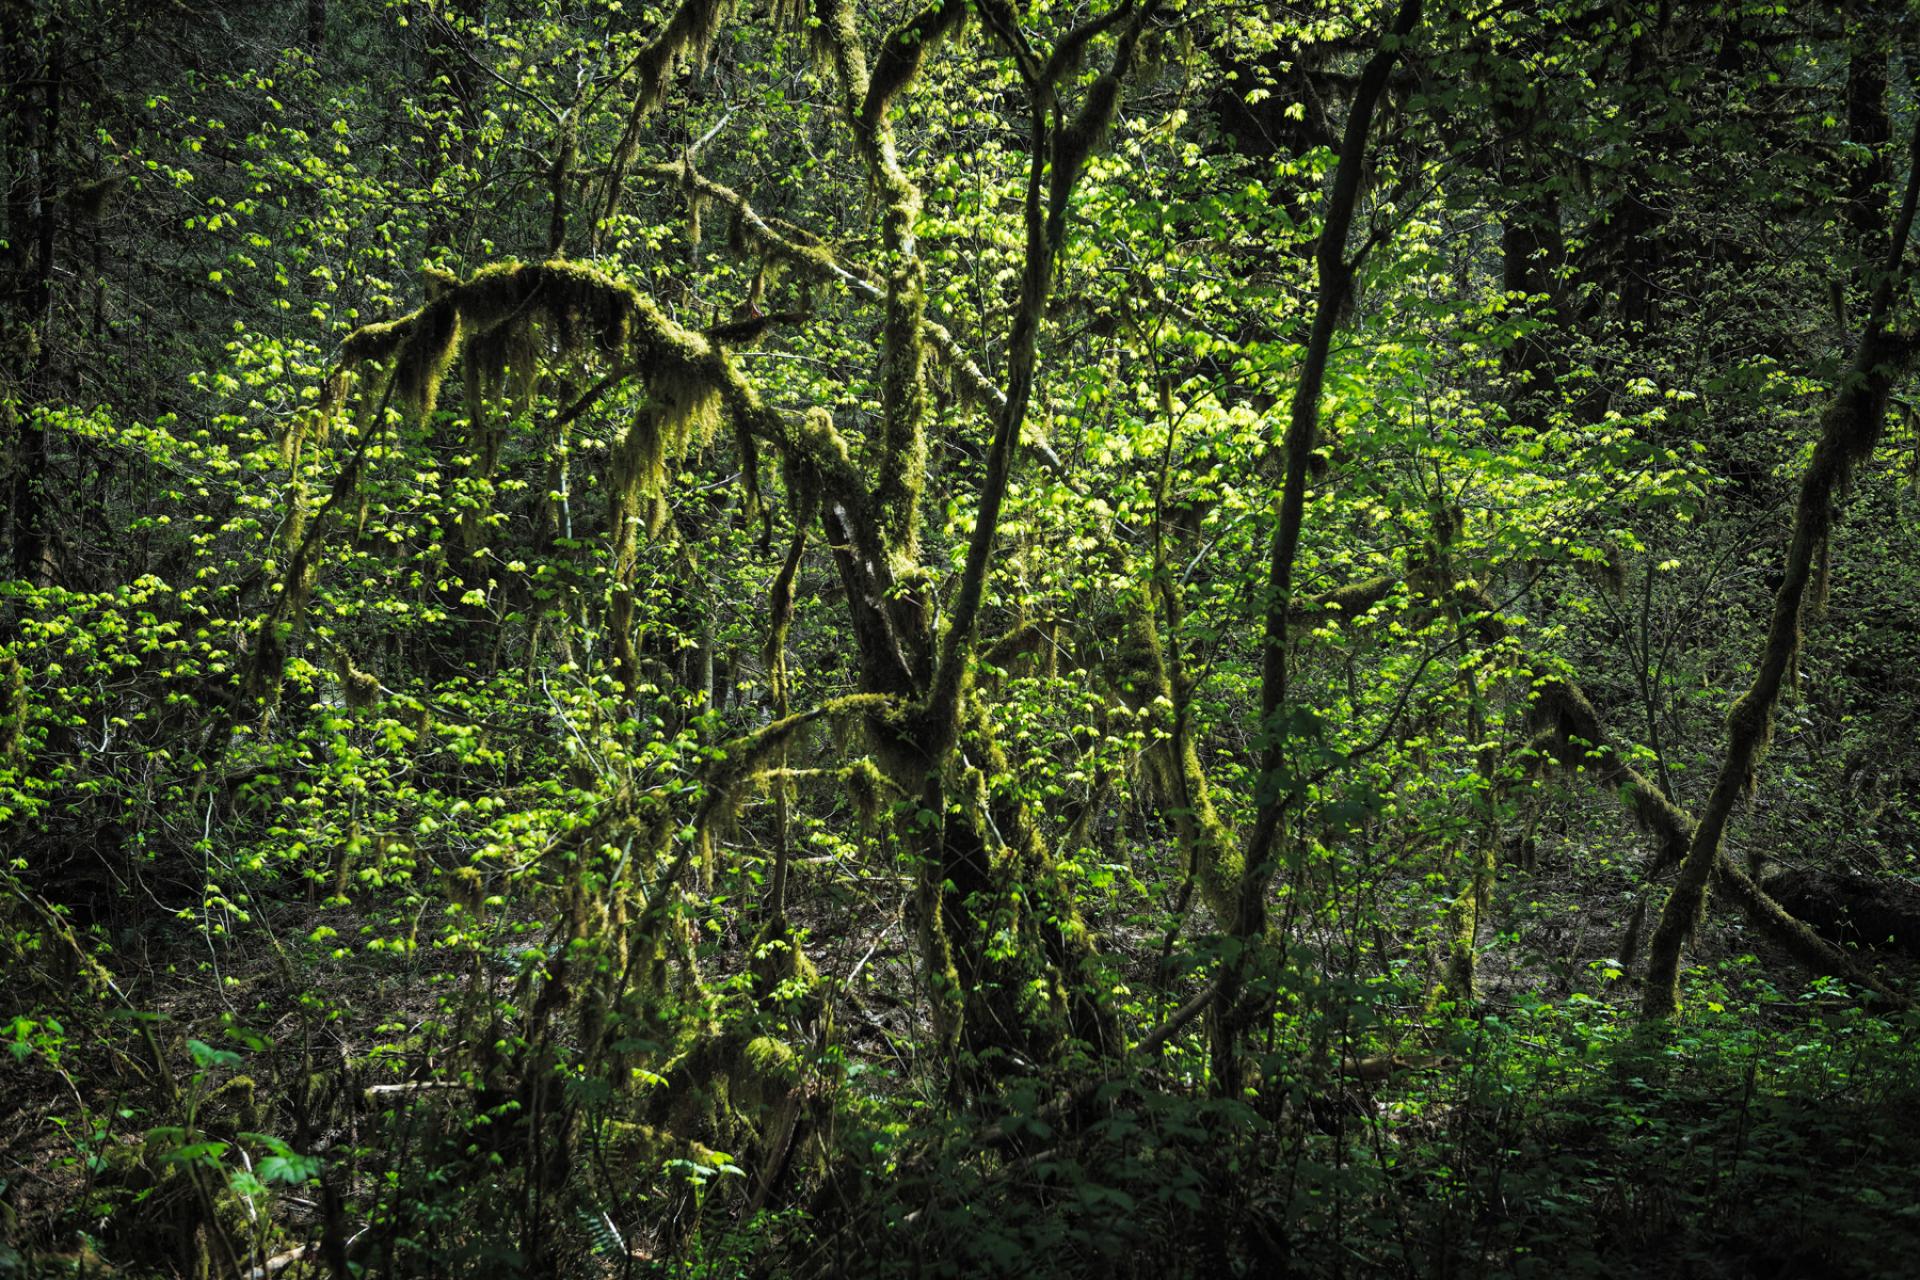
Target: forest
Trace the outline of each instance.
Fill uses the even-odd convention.
[[[0,0],[0,1280],[772,1277],[1905,1277],[1920,1248],[1920,23],[1907,0]]]

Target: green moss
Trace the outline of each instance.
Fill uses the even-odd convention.
[[[458,287],[460,282],[457,276],[452,273],[429,265],[422,268],[421,272],[423,293],[427,302],[431,303]]]
[[[664,100],[673,71],[682,65],[704,66],[717,33],[733,9],[732,0],[683,0],[671,18],[634,61],[632,74],[637,83],[628,123],[629,132]],[[623,137],[620,154],[625,157],[622,167],[630,163],[635,141]]]
[[[229,1079],[212,1092],[207,1100],[216,1113],[230,1119],[234,1128],[243,1131],[258,1131],[266,1116],[258,1098],[258,1087],[252,1076],[240,1075]]]
[[[899,794],[898,790],[881,772],[872,759],[863,758],[848,766],[842,775],[848,795],[862,828],[870,833],[878,831],[891,796]]]
[[[1325,620],[1349,621],[1367,613],[1377,604],[1391,596],[1399,586],[1401,579],[1388,575],[1349,584],[1332,590],[1313,601],[1305,602],[1297,611],[1299,623],[1311,626]]]
[[[889,285],[883,339],[881,455],[873,498],[882,533],[890,551],[906,561],[917,560],[920,502],[928,468],[925,422],[928,399],[925,372],[927,357],[924,329],[924,271],[916,260],[896,273]]]
[[[355,667],[345,650],[340,650],[336,656],[336,664],[345,700],[350,707],[365,708],[374,705],[380,697],[381,686],[377,676]]]
[[[882,47],[860,109],[860,122],[868,129],[878,128],[899,94],[919,72],[927,55],[947,35],[956,33],[963,28],[968,14],[968,6],[960,0],[938,0],[934,4],[906,22],[889,35]]]
[[[816,406],[807,410],[803,418],[800,434],[802,439],[816,450],[846,465],[852,465],[846,440],[838,433],[829,410]]]

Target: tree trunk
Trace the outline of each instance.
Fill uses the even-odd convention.
[[[1240,946],[1225,964],[1214,1012],[1213,1054],[1218,1088],[1230,1095],[1238,1091],[1237,1036],[1247,1016],[1238,1009],[1250,949],[1266,932],[1266,898],[1284,836],[1281,830],[1290,797],[1286,788],[1289,699],[1288,635],[1295,563],[1303,524],[1307,472],[1317,439],[1322,388],[1334,337],[1345,309],[1356,265],[1348,256],[1347,241],[1360,193],[1372,120],[1393,66],[1422,18],[1421,0],[1403,0],[1391,26],[1364,69],[1350,106],[1316,251],[1318,289],[1311,332],[1292,402],[1283,451],[1285,468],[1279,517],[1271,540],[1267,589],[1261,709],[1256,738],[1264,754],[1255,796],[1257,813],[1245,856],[1236,918],[1225,923]]]
[[[1884,428],[1888,395],[1898,368],[1911,358],[1910,341],[1894,337],[1889,322],[1893,304],[1906,273],[1905,254],[1920,186],[1920,119],[1916,121],[1907,186],[1887,244],[1885,262],[1875,281],[1872,302],[1852,363],[1822,418],[1820,436],[1802,481],[1784,575],[1776,595],[1768,633],[1752,685],[1730,710],[1728,746],[1716,783],[1700,816],[1679,876],[1651,940],[1643,1012],[1648,1018],[1664,1018],[1677,1011],[1679,964],[1684,943],[1704,909],[1709,880],[1719,860],[1725,831],[1735,806],[1753,787],[1755,772],[1770,736],[1773,711],[1799,647],[1801,614],[1817,562],[1825,555],[1837,501],[1854,467],[1869,458]]]

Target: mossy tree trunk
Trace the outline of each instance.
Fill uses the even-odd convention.
[[[1892,381],[1912,356],[1913,338],[1893,330],[1892,311],[1908,275],[1906,248],[1920,191],[1920,120],[1916,120],[1905,192],[1891,224],[1885,257],[1872,284],[1871,302],[1852,360],[1820,420],[1820,434],[1802,479],[1787,559],[1754,680],[1729,712],[1727,751],[1651,940],[1642,1013],[1651,1020],[1668,1017],[1678,1009],[1680,957],[1686,940],[1704,909],[1709,881],[1720,859],[1726,828],[1740,799],[1751,791],[1771,730],[1773,712],[1801,644],[1801,618],[1818,563],[1826,555],[1838,503],[1855,467],[1868,460],[1883,431]]]
[[[1291,836],[1285,829],[1297,799],[1293,776],[1289,639],[1295,566],[1303,527],[1308,470],[1317,442],[1323,385],[1335,335],[1343,318],[1356,272],[1365,254],[1350,258],[1348,242],[1363,183],[1373,119],[1393,69],[1422,20],[1422,0],[1403,0],[1378,49],[1365,65],[1354,92],[1329,189],[1315,256],[1318,280],[1311,331],[1293,396],[1282,450],[1284,474],[1279,513],[1270,541],[1260,713],[1256,738],[1262,750],[1254,823],[1243,859],[1234,918],[1225,923],[1234,944],[1225,960],[1214,1011],[1213,1050],[1217,1087],[1229,1095],[1239,1092],[1238,1035],[1265,1001],[1243,1001],[1243,984],[1253,955],[1266,933],[1268,889]]]

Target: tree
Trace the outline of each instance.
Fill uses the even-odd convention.
[[[1898,6],[1338,4],[1224,9],[1158,0],[638,6],[606,0],[192,4],[184,11],[74,4],[6,9],[8,581],[0,590],[0,898],[22,1095],[56,1118],[21,1165],[66,1171],[20,1211],[31,1266],[70,1242],[171,1273],[609,1274],[651,1265],[790,1273],[1438,1273],[1572,1258],[1576,1237],[1611,1271],[1748,1266],[1784,1200],[1777,1169],[1842,1151],[1848,1170],[1791,1192],[1806,1269],[1899,1267],[1911,1235],[1890,1210],[1914,1185],[1883,1132],[1911,1096],[1899,954],[1877,911],[1789,913],[1810,879],[1895,898],[1920,849],[1912,733],[1907,253],[1917,164],[1890,141],[1910,105]]]

